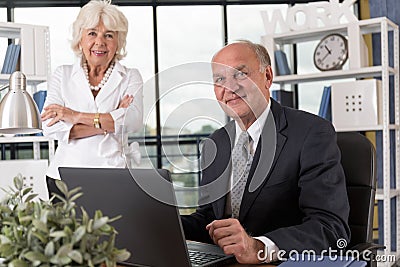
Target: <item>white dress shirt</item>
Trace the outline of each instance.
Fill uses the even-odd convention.
[[[262,130],[264,126],[268,115],[270,111],[271,102],[269,102],[266,108],[263,112],[251,126],[246,130],[251,138],[252,142],[250,142],[251,148],[250,146],[250,151],[254,156],[261,134]],[[267,252],[275,251],[275,257],[279,249],[273,241],[268,238],[264,236],[257,237],[252,237],[264,243]],[[235,146],[238,141],[239,136],[243,130],[240,128],[239,124],[235,121],[236,130],[235,141]],[[269,259],[267,258],[265,262],[269,262],[277,259],[275,258]],[[264,252],[260,255],[264,256]],[[233,178],[231,176],[231,181]]]
[[[58,140],[58,146],[54,158],[51,162],[47,172],[47,176],[59,179],[58,167],[62,166],[69,167],[131,167],[126,162],[126,155],[131,155],[137,159],[139,154],[137,142],[128,147],[127,140],[128,134],[140,130],[143,125],[143,82],[139,70],[126,68],[117,61],[109,78],[96,97],[94,98],[80,62],[70,65],[59,66],[49,80],[47,96],[44,107],[53,104],[64,106],[76,111],[91,113],[110,113],[114,121],[115,132],[78,139],[69,139],[71,129],[73,124],[61,121],[48,128],[49,119],[43,122],[43,135]],[[121,100],[125,95],[134,95],[134,100],[128,108],[117,108]]]

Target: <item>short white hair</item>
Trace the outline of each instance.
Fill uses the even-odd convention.
[[[82,37],[82,33],[84,29],[88,29],[95,28],[101,20],[108,30],[117,32],[118,39],[117,52],[115,56],[116,60],[120,60],[126,56],[126,39],[128,31],[128,21],[124,14],[119,10],[116,5],[111,4],[111,0],[92,0],[82,7],[73,25],[73,29],[71,47],[74,52],[78,57],[82,57],[82,52],[79,46],[80,41]]]

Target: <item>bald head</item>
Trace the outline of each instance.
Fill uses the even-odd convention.
[[[266,68],[266,67],[271,65],[271,62],[269,54],[265,47],[259,44],[257,44],[247,40],[241,40],[234,42],[225,46],[213,55],[212,62],[220,63],[222,63],[215,60],[218,60],[218,54],[219,54],[225,50],[230,49],[239,49],[242,51],[248,50],[249,53],[253,53],[260,65],[260,72],[264,72]]]

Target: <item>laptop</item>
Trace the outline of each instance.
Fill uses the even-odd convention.
[[[77,205],[84,207],[92,218],[95,211],[100,210],[110,218],[121,215],[121,218],[111,223],[118,232],[116,239],[116,248],[125,248],[131,253],[131,257],[122,264],[126,266],[197,266],[219,266],[235,262],[235,258],[231,255],[225,255],[221,249],[215,245],[189,241],[185,240],[182,224],[176,202],[175,195],[169,171],[161,169],[136,169],[114,168],[82,168],[60,167],[59,170],[61,178],[67,185],[70,190],[78,186],[82,188],[83,196],[76,200]]]

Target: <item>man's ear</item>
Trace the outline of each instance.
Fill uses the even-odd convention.
[[[269,66],[267,66],[264,73],[267,84],[268,90],[271,86],[273,81],[273,73],[272,68],[269,64]]]

